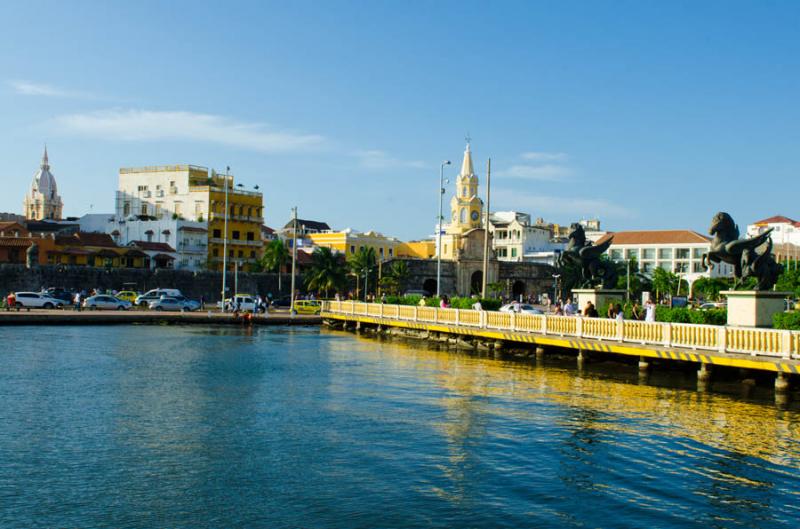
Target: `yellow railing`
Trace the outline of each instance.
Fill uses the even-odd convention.
[[[562,335],[577,336],[577,317],[561,316],[547,316],[547,334],[557,334]]]
[[[515,330],[518,330],[530,332],[542,332],[545,316],[543,315],[537,315],[520,313],[515,316]]]
[[[663,344],[665,339],[664,334],[664,328],[666,324],[656,323],[647,323],[639,321],[623,321],[623,341],[630,341],[645,344]]]
[[[610,319],[590,318],[472,310],[373,304],[351,301],[324,301],[322,314],[329,313],[421,322],[457,326],[466,326],[529,333],[609,340],[619,340],[623,342],[756,355],[800,359],[800,331],[788,331],[689,324],[631,321],[618,322]]]
[[[753,329],[728,327],[726,330],[726,348],[728,351],[754,354],[757,353],[770,353],[776,355],[781,355],[783,348],[783,340],[786,335],[784,331],[761,329]]]
[[[587,318],[583,318],[581,321],[582,330],[581,335],[585,337],[589,337],[609,339],[616,339],[618,336],[618,322],[613,319]]]
[[[470,310],[459,310],[459,324],[469,326],[481,326],[481,316],[482,312],[478,311]]]
[[[486,312],[486,326],[491,328],[504,329],[511,329],[511,318],[512,314],[505,312]]]
[[[436,313],[437,309],[432,307],[419,307],[417,310],[417,315],[418,321],[427,322],[436,322]]]
[[[670,345],[699,349],[719,349],[720,326],[689,324],[671,324],[670,329],[671,334]]]
[[[398,318],[406,320],[414,320],[416,313],[416,307],[410,306],[398,306]]]

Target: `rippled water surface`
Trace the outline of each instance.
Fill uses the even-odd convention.
[[[435,527],[748,528],[800,528],[800,414],[773,406],[680,389],[659,388],[556,367],[500,361],[315,329],[159,327],[0,327],[0,527],[99,527],[132,528],[281,527],[391,528]]]

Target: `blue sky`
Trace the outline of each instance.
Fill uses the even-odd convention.
[[[406,239],[426,237],[435,223],[439,162],[450,158],[456,167],[446,170],[452,183],[463,153],[465,134],[471,134],[476,169],[484,185],[486,157],[492,156],[493,209],[517,209],[561,223],[598,215],[607,229],[688,228],[704,231],[716,210],[728,210],[740,225],[775,214],[798,217],[798,140],[800,136],[800,2],[387,2],[7,2],[0,25],[0,180],[0,211],[18,212],[46,141],[68,215],[112,211],[119,166],[189,163],[222,169],[229,164],[238,181],[264,190],[267,224],[283,225],[296,203],[301,217],[328,221],[335,228],[374,229]]]

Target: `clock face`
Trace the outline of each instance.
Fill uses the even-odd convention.
[[[471,214],[471,217],[473,221],[477,221],[479,219],[479,215],[477,211],[473,211]]]

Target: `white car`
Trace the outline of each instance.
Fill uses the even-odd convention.
[[[245,312],[251,312],[255,309],[256,303],[255,299],[248,295],[238,294],[231,298],[225,299],[225,307],[227,311],[233,311],[238,302],[239,310]],[[222,308],[221,302],[218,302],[218,307]]]
[[[528,314],[541,315],[545,312],[529,304],[519,303],[510,303],[500,307],[499,311],[504,312],[514,312]]]
[[[60,308],[64,307],[65,301],[51,297],[44,293],[26,292],[17,292],[15,294],[17,307],[32,308],[43,308],[47,309]]]
[[[113,296],[107,295],[96,295],[86,298],[83,303],[83,306],[91,310],[103,309],[110,310],[128,310],[132,305],[129,301],[121,300]]]
[[[152,302],[164,297],[175,297],[182,296],[180,290],[176,289],[153,289],[135,298],[134,305],[142,307],[147,307]]]
[[[186,298],[166,297],[162,297],[162,298],[152,302],[148,305],[150,310],[161,311],[191,311],[198,310],[201,305],[197,302]]]

